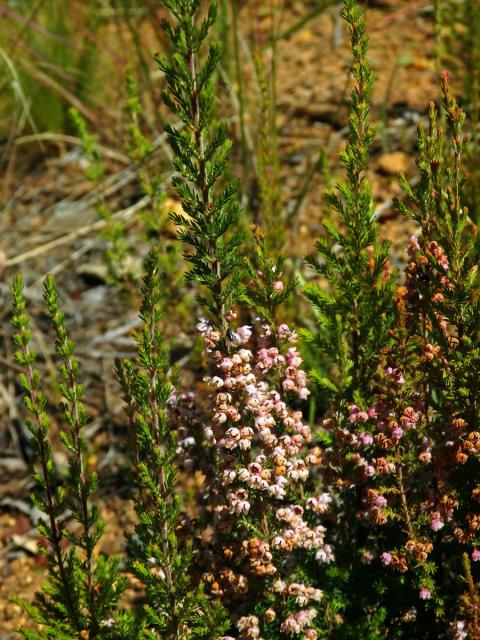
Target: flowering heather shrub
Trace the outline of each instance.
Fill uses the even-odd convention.
[[[352,400],[333,396],[329,415],[322,421],[330,444],[325,457],[324,484],[337,487],[340,502],[338,516],[344,526],[333,537],[337,550],[352,542],[347,554],[337,554],[337,564],[350,563],[350,574],[344,585],[354,591],[368,566],[374,589],[370,597],[363,598],[363,606],[383,611],[382,627],[399,637],[478,637],[478,588],[472,576],[471,562],[478,562],[478,453],[480,445],[478,426],[478,236],[461,201],[461,158],[466,141],[461,134],[464,116],[454,100],[445,74],[442,82],[448,139],[438,125],[436,107],[430,107],[429,130],[418,129],[420,185],[414,190],[404,183],[412,205],[399,205],[402,211],[419,222],[422,233],[411,238],[408,248],[409,259],[404,280],[390,300],[393,321],[378,345],[373,375],[366,369],[356,372],[360,379],[353,386]],[[365,611],[355,614],[354,595],[350,591],[345,608],[346,627],[361,624],[355,615],[365,618]],[[348,366],[354,369],[355,342],[343,333]],[[335,275],[330,300],[343,293]],[[356,223],[360,235],[362,222],[358,215]],[[342,242],[349,243],[348,230]],[[386,591],[396,598],[385,599]]]
[[[117,364],[130,429],[137,526],[128,539],[128,569],[142,583],[145,595],[128,610],[119,605],[126,582],[120,575],[120,562],[93,553],[104,530],[94,503],[96,479],[85,463],[87,446],[80,436],[86,419],[77,367],[52,278],[46,280],[45,293],[59,356],[64,415],[69,428],[62,436],[70,461],[65,483],[54,467],[48,436],[48,420],[32,349],[20,279],[13,284],[14,323],[32,436],[39,464],[37,505],[48,517],[41,530],[48,543],[49,583],[30,610],[43,627],[39,633],[25,631],[25,638],[277,639],[480,638],[480,597],[476,566],[480,559],[479,405],[480,401],[480,300],[478,232],[462,202],[462,159],[467,143],[462,131],[465,116],[454,100],[446,73],[442,81],[446,132],[439,126],[436,106],[430,107],[428,127],[418,127],[418,185],[403,181],[408,203],[398,203],[399,211],[417,221],[421,231],[409,241],[406,273],[399,275],[389,267],[389,246],[380,242],[372,191],[365,174],[374,133],[369,123],[369,102],[373,86],[363,14],[353,0],[345,0],[342,15],[351,30],[354,78],[347,147],[342,157],[347,177],[326,198],[338,220],[328,224],[309,263],[326,285],[309,284],[305,294],[317,311],[318,329],[302,333],[317,355],[311,376],[323,404],[316,429],[305,424],[302,409],[311,392],[296,331],[283,321],[282,308],[296,285],[280,258],[273,259],[261,230],[255,230],[253,255],[245,257],[236,185],[227,178],[228,128],[213,115],[215,69],[221,54],[216,44],[203,51],[216,15],[214,2],[204,9],[200,0],[163,0],[173,19],[164,25],[175,52],[170,59],[157,59],[166,79],[165,99],[183,126],[166,126],[177,172],[172,182],[185,212],[174,215],[201,311],[197,327],[204,349],[203,387],[175,383],[160,327],[164,303],[158,254],[153,250],[146,263],[137,358]],[[186,499],[178,484],[179,471],[196,477],[195,491]],[[69,508],[75,526],[65,520]]]
[[[327,492],[315,495],[311,473],[321,462],[320,448],[311,445],[312,435],[309,427],[303,423],[302,412],[291,407],[293,398],[304,399],[308,394],[300,354],[294,346],[298,336],[283,323],[276,327],[258,321],[256,327],[242,326],[233,335],[234,346],[227,354],[218,349],[218,332],[206,320],[199,324],[210,357],[214,375],[206,380],[215,389],[212,427],[207,429],[206,437],[212,442],[211,462],[203,469],[206,479],[202,503],[209,513],[206,520],[212,527],[211,553],[204,552],[199,560],[208,567],[206,579],[213,594],[221,596],[230,606],[242,638],[274,638],[279,633],[305,633],[307,638],[317,638],[313,623],[317,609],[305,609],[306,605],[320,601],[323,591],[303,581],[302,574],[294,568],[300,557],[314,557],[319,564],[333,561],[333,550],[325,540],[325,528],[320,517],[329,507],[331,499]]]

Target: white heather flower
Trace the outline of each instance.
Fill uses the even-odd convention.
[[[273,540],[271,545],[275,548],[283,549],[287,547],[288,546],[286,540],[281,536],[276,536]]]
[[[252,334],[252,327],[247,325],[246,325],[239,328],[234,334],[234,341],[238,344],[244,344],[248,342]]]
[[[239,357],[241,358],[242,362],[246,363],[250,362],[253,356],[251,351],[247,349],[240,349],[238,352]]]
[[[328,510],[329,507],[332,500],[331,496],[327,493],[322,493],[321,495],[314,497],[308,498],[306,502],[306,507],[314,512],[319,514],[323,513]]]
[[[239,481],[244,482],[248,481],[248,480],[250,477],[250,472],[247,470],[249,469],[242,468],[238,473],[238,477]]]
[[[237,474],[234,470],[225,470],[222,475],[222,480],[225,484],[229,484],[233,483],[236,478]]]
[[[206,440],[212,442],[215,440],[213,431],[211,427],[205,427],[204,430],[204,435]]]
[[[221,413],[216,413],[214,416],[214,421],[218,424],[222,424],[226,422],[227,421],[227,417],[225,413],[219,412]]]
[[[200,317],[199,320],[198,324],[196,326],[197,330],[201,333],[203,334],[210,330],[211,326],[211,324],[209,320],[205,317]]]
[[[325,545],[324,547],[319,549],[316,553],[315,558],[318,562],[323,564],[327,564],[331,563],[334,559],[333,551],[330,545]]]
[[[109,618],[105,620],[100,621],[102,622],[99,624],[103,627],[111,628],[112,627],[115,625],[115,621],[114,618]]]
[[[302,400],[306,400],[310,394],[310,392],[307,387],[302,387],[304,388],[300,389],[299,394],[298,394],[300,399]]]
[[[277,484],[273,484],[268,487],[268,492],[269,490],[270,495],[276,499],[282,500],[286,495],[286,491],[281,485]]]

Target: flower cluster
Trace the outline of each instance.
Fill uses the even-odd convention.
[[[317,614],[316,610],[312,608],[304,610],[301,610],[294,614],[289,615],[285,621],[281,624],[281,631],[287,634],[292,635],[298,634],[304,632],[303,640],[314,640],[318,637],[317,632],[313,629],[307,629],[308,626],[311,625]]]
[[[205,380],[213,391],[211,429],[208,434],[211,451],[204,459],[214,460],[215,473],[206,474],[202,504],[213,519],[215,553],[211,553],[207,578],[211,591],[225,599],[242,597],[245,602],[258,590],[254,581],[265,580],[264,594],[277,595],[278,606],[271,606],[269,616],[284,634],[300,633],[313,619],[313,612],[301,610],[282,619],[282,606],[287,602],[300,607],[310,600],[319,601],[322,593],[319,589],[298,583],[286,585],[281,578],[286,557],[296,550],[313,551],[317,562],[328,563],[333,560],[333,549],[325,540],[326,529],[318,519],[330,509],[331,499],[329,493],[312,493],[311,473],[322,461],[322,450],[313,443],[310,427],[304,423],[301,412],[291,404],[307,398],[309,393],[300,355],[294,345],[298,336],[285,323],[275,327],[257,319],[253,326],[242,326],[231,332],[228,345],[222,343],[219,332],[203,318],[198,325],[213,372]],[[249,615],[242,616],[237,624],[242,638],[259,638],[261,625],[254,614],[256,602],[252,601]],[[307,638],[313,638],[312,630],[305,630]],[[205,428],[196,435],[205,439]],[[258,526],[257,536],[248,532]],[[250,524],[246,527],[242,519],[247,517]],[[189,435],[182,440],[190,442]]]
[[[282,501],[289,490],[308,480],[310,466],[320,463],[321,455],[318,448],[306,449],[312,438],[310,428],[303,423],[301,411],[290,409],[285,397],[289,392],[302,399],[308,395],[305,372],[301,369],[302,360],[295,348],[289,348],[285,357],[276,346],[268,346],[269,340],[276,338],[279,343],[296,341],[296,334],[282,324],[275,335],[269,325],[261,325],[256,354],[246,347],[252,336],[251,327],[240,327],[234,334],[233,341],[236,347],[227,355],[216,349],[218,342],[217,332],[201,322],[198,327],[203,332],[206,348],[212,350],[212,357],[217,374],[206,379],[216,390],[215,411],[213,418],[213,438],[219,454],[221,480],[227,488],[226,495],[226,509],[222,506],[217,508],[218,517],[228,519],[230,515],[249,511],[251,497],[258,491]],[[238,463],[242,451],[250,451],[248,464]],[[280,391],[271,382],[280,382]]]
[[[303,506],[298,505],[277,509],[276,516],[278,520],[286,523],[287,527],[278,535],[273,539],[273,547],[290,551],[297,548],[312,549],[316,551],[316,558],[319,562],[330,563],[333,559],[333,553],[330,545],[326,544],[324,539],[326,530],[324,526],[318,525],[311,529],[302,517],[304,512]],[[318,504],[319,498],[314,498],[315,503]]]

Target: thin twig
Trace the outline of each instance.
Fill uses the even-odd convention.
[[[140,210],[146,207],[151,201],[151,196],[145,196],[133,205],[112,215],[108,220],[100,220],[82,227],[44,244],[16,256],[7,259],[4,264],[5,268],[11,267],[21,263],[29,259],[50,251],[55,248],[71,242],[79,238],[104,228],[109,224],[111,220],[126,220]]]

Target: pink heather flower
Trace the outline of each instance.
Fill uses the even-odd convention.
[[[284,390],[292,390],[295,388],[295,384],[294,380],[290,378],[287,378],[282,382],[282,386]]]
[[[273,284],[272,286],[274,290],[275,291],[281,293],[284,289],[284,285],[282,281],[280,280],[276,280]]]
[[[397,427],[392,431],[392,435],[396,440],[400,440],[403,436],[404,432],[402,428],[401,427]]]
[[[285,340],[289,337],[292,332],[287,324],[283,323],[278,326],[277,331],[278,336],[280,340]]]
[[[472,553],[472,560],[475,561],[480,561],[480,550],[476,549],[474,549]]]
[[[373,442],[373,436],[370,434],[363,432],[362,431],[359,435],[359,440],[361,444],[361,445],[366,446],[371,445]]]
[[[294,347],[290,347],[287,352],[287,357],[289,365],[290,365],[294,367],[298,367],[302,364],[302,360],[300,355],[298,351]]]
[[[387,375],[393,379],[393,380],[397,385],[402,386],[405,382],[402,372],[398,369],[390,367],[387,367],[386,372]]]
[[[439,513],[440,512],[434,512],[431,517],[431,520],[430,525],[433,531],[438,531],[444,527],[444,522]]]
[[[352,424],[356,424],[358,422],[363,423],[367,422],[369,418],[369,414],[365,411],[359,409],[358,405],[351,405],[349,408],[349,420]]]
[[[419,597],[423,600],[429,600],[431,597],[431,593],[429,589],[425,587],[424,587],[420,590],[419,595]]]
[[[260,632],[258,625],[259,621],[257,617],[252,615],[253,616],[244,616],[239,619],[237,626],[242,633],[242,637],[250,639],[259,638]]]
[[[355,424],[357,420],[357,415],[359,411],[359,407],[354,404],[349,406],[349,421],[353,424]]]
[[[408,252],[410,256],[414,256],[416,252],[420,251],[420,246],[419,242],[418,237],[417,235],[412,235],[410,238],[408,246]]]
[[[383,552],[380,557],[383,564],[387,566],[391,564],[392,560],[392,555],[388,552]]]
[[[302,610],[296,613],[297,614],[292,614],[282,623],[280,628],[282,632],[290,634],[296,634],[300,633],[304,630],[307,625],[311,624],[313,620],[316,616],[316,611],[313,609],[306,610]]]
[[[280,593],[284,592],[287,587],[287,585],[285,581],[278,579],[280,580],[276,580],[273,584],[273,588],[276,592]]]

